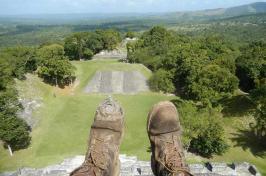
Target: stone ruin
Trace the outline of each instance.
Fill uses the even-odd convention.
[[[205,164],[189,164],[190,172],[196,176],[260,176],[260,174],[254,165],[247,163],[234,163],[230,165],[223,163],[209,163]],[[68,176],[70,172],[71,172],[76,168],[80,166],[84,160],[85,156],[77,156],[73,158],[66,159],[60,164],[46,167],[46,168],[37,169],[29,168],[22,168],[14,172],[9,172],[0,174],[0,176]],[[125,155],[120,155],[121,167],[120,176],[140,176],[138,175],[147,176],[154,176],[150,166],[150,162],[142,161],[137,160],[137,157],[129,157]]]
[[[126,61],[127,57],[127,52],[126,47],[127,43],[136,41],[139,39],[135,38],[131,39],[132,38],[127,38],[123,40],[120,46],[116,49],[110,51],[106,50],[101,51],[101,52],[96,54],[96,55],[93,56],[93,60],[102,59],[115,59],[122,60]]]
[[[87,93],[105,93],[110,94],[108,93],[123,94],[135,94],[141,92],[149,91],[149,88],[147,84],[147,79],[138,71],[97,71],[96,73],[85,89],[86,94]]]
[[[128,58],[127,57],[127,53],[121,50],[117,49],[115,50],[110,51],[104,50],[102,51],[93,56],[93,59],[117,59],[119,60]]]
[[[40,107],[41,107],[42,103],[42,100],[38,99],[32,99],[20,98],[19,101],[23,107],[23,110],[19,112],[18,113],[18,117],[25,120],[28,125],[32,128],[37,124],[37,120],[39,120],[33,115],[37,115],[33,113]]]

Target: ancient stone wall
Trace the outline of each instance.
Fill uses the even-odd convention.
[[[256,168],[256,167],[248,163],[239,163],[229,165],[225,163],[208,163],[206,164],[190,164],[189,167],[192,173],[196,176],[260,176],[260,174]],[[81,165],[84,160],[85,156],[76,156],[76,157],[64,160],[61,164],[46,167],[41,169],[25,168],[19,169],[18,171],[0,174],[0,176],[68,176],[70,172]],[[153,176],[153,174],[150,166],[150,162],[142,161],[138,161],[136,157],[129,157],[125,155],[120,155],[121,169],[120,176],[137,176],[141,175],[146,176]]]

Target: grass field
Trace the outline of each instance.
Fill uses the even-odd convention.
[[[19,87],[22,87],[24,95],[32,96],[32,90],[28,88],[28,84],[33,84],[34,88],[38,90],[37,93],[43,96],[43,106],[39,111],[40,119],[37,127],[32,131],[32,143],[29,149],[17,151],[13,157],[9,157],[7,150],[0,149],[0,170],[12,170],[17,168],[26,166],[35,167],[40,167],[45,165],[62,161],[64,158],[73,156],[79,154],[84,154],[86,150],[86,145],[87,139],[96,108],[107,95],[93,94],[86,94],[82,91],[96,70],[140,70],[146,77],[150,76],[150,71],[141,65],[132,65],[121,63],[114,61],[91,61],[89,62],[72,62],[77,68],[77,77],[79,81],[79,85],[74,89],[67,87],[63,90],[57,89],[43,83],[39,79],[34,76],[29,76],[28,80],[24,82],[18,82]],[[148,147],[148,143],[145,126],[146,122],[146,118],[149,108],[158,101],[171,99],[174,98],[159,94],[148,92],[135,95],[113,95],[119,101],[125,110],[126,126],[126,132],[121,149],[121,153],[126,153],[132,155],[136,155],[143,159],[147,160],[149,155],[146,151]]]
[[[141,65],[132,65],[123,63],[119,63],[113,60],[106,61],[72,62],[77,68],[77,78],[79,84],[73,87],[67,87],[64,89],[55,88],[45,84],[41,80],[35,76],[29,75],[27,81],[18,81],[18,86],[25,97],[40,96],[43,98],[43,106],[35,113],[39,118],[38,125],[33,129],[31,146],[27,149],[15,152],[13,157],[10,157],[7,150],[0,148],[0,171],[14,170],[20,167],[42,167],[52,164],[61,162],[65,158],[85,153],[88,134],[94,115],[95,110],[99,103],[108,95],[92,94],[86,94],[82,91],[97,70],[138,70],[148,77],[151,75],[150,71]],[[131,155],[136,155],[140,159],[145,160],[149,160],[150,155],[147,151],[149,144],[145,127],[147,114],[152,105],[162,100],[171,100],[176,98],[176,97],[150,92],[146,92],[135,95],[113,95],[121,104],[125,111],[126,125],[126,129],[124,139],[121,148],[121,153]],[[211,160],[230,162],[235,161],[239,162],[246,161],[256,165],[265,176],[266,173],[266,157],[261,154],[254,154],[252,143],[245,151],[241,146],[234,146],[240,143],[232,138],[236,137],[237,130],[245,128],[247,121],[248,117],[228,117],[223,119],[226,128],[228,139],[232,147],[224,156],[216,156]],[[207,161],[205,158],[201,161]],[[194,162],[192,157],[191,162]]]

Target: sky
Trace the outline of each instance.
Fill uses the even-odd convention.
[[[262,2],[266,2],[266,0],[0,0],[0,14],[3,15],[33,14],[62,14],[71,13],[129,13],[134,12],[138,13],[159,12],[187,11],[191,11],[198,10],[218,8],[223,8],[247,4],[259,1]]]

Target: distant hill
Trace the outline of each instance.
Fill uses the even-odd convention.
[[[238,16],[252,14],[261,13],[265,13],[266,11],[266,2],[257,2],[252,4],[239,6],[226,9],[225,10],[224,14],[222,15],[229,16]]]
[[[62,14],[38,15],[0,16],[0,48],[10,46],[15,46],[19,44],[31,46],[38,45],[42,43],[53,42],[63,42],[64,37],[73,32],[88,31],[99,29],[105,29],[114,28],[122,32],[133,31],[143,31],[147,30],[153,26],[159,25],[173,28],[182,32],[201,33],[204,31],[207,33],[214,32],[224,34],[231,36],[236,36],[241,41],[244,39],[251,41],[259,39],[265,39],[266,23],[266,2],[259,2],[251,4],[228,8],[211,9],[199,11],[162,13],[153,13],[139,14],[135,13],[121,14]],[[243,37],[243,33],[247,33],[248,30],[248,37]]]
[[[254,15],[264,13],[266,13],[266,2],[256,2],[256,3],[228,8],[226,8],[210,9],[197,11],[181,12],[174,12],[157,14],[147,15],[142,16],[142,19],[155,20],[165,24],[184,23],[188,23],[195,22],[195,23],[212,20],[216,20],[229,18],[248,15]]]
[[[185,22],[198,21],[202,21],[216,19],[222,19],[232,17],[247,15],[263,13],[266,13],[266,2],[258,2],[250,4],[228,8],[210,9],[198,11],[182,12],[177,12],[165,14],[160,19],[164,18],[164,19],[168,18],[168,20],[171,19],[175,19],[178,21]]]
[[[116,22],[123,23],[132,23],[141,21],[145,24],[149,23],[156,24],[167,24],[183,22],[199,22],[208,20],[219,19],[223,19],[231,17],[263,13],[266,13],[266,2],[258,2],[250,4],[238,6],[229,8],[210,9],[198,11],[179,12],[159,13],[135,13],[101,14],[50,14],[30,15],[0,16],[0,24],[10,24],[45,25],[60,25],[64,24],[79,25],[97,25],[105,23],[112,23]]]
[[[250,4],[228,8],[210,9],[201,11],[189,12],[188,12],[184,14],[189,14],[197,16],[231,16],[229,17],[237,16],[253,14],[261,13],[265,13],[266,11],[266,2],[258,2]]]

